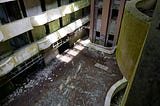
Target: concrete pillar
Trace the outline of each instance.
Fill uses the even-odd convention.
[[[138,66],[137,64],[137,69],[134,75],[129,83],[128,88],[127,86],[128,90],[125,94],[125,97],[122,104],[124,106],[160,106],[160,27],[159,29],[160,25],[160,0],[157,0],[157,2],[150,28],[147,36],[146,41],[143,48],[141,57],[138,59],[140,60]]]

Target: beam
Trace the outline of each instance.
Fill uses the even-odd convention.
[[[104,0],[103,3],[102,17],[101,20],[101,36],[104,36],[102,38],[106,37],[105,38],[105,41],[102,41],[102,45],[103,43],[104,47],[108,39],[108,34],[109,22],[111,18],[112,10],[112,6],[111,8],[112,4],[112,0]]]
[[[120,0],[120,5],[118,15],[116,22],[117,22],[116,25],[115,36],[114,37],[113,46],[116,46],[118,41],[120,30],[123,16],[125,6],[126,0]]]
[[[96,7],[96,4],[98,4],[98,0],[91,0],[90,14],[90,30],[89,37],[92,43],[93,42],[95,41],[96,31],[95,30],[96,26],[96,22],[97,18],[98,10]]]

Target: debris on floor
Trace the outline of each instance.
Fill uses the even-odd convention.
[[[104,53],[100,51],[95,50],[88,47],[83,46],[83,44],[79,43],[77,43],[74,47],[66,51],[55,59],[53,61],[50,65],[46,66],[43,70],[39,70],[34,76],[30,77],[29,76],[28,82],[26,82],[12,94],[8,96],[7,101],[4,105],[5,106],[9,106],[13,105],[18,106],[100,106],[104,105],[105,97],[107,92],[112,85],[118,80],[122,78],[122,76],[120,72],[116,62],[115,56],[114,54],[110,55]],[[63,57],[65,57],[65,59],[70,59],[67,61],[63,61]]]
[[[98,63],[97,62],[94,66],[103,70],[106,71],[108,70],[108,67]]]

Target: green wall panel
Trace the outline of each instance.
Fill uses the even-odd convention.
[[[75,19],[78,19],[82,17],[82,9],[81,9],[75,12]]]
[[[39,27],[34,27],[33,31],[32,29],[32,34],[35,41],[39,40],[45,36],[46,34],[45,26],[37,26]]]
[[[54,21],[49,23],[50,33],[52,33],[60,28],[59,19],[58,19]]]
[[[62,18],[62,22],[63,26],[64,26],[70,23],[71,22],[70,19],[70,14],[68,14],[63,17]]]
[[[139,55],[146,37],[147,31],[148,33],[149,23],[139,19],[129,12],[130,11],[125,10],[124,12],[123,21],[122,19],[122,24],[120,32],[120,36],[119,38],[118,45],[116,53],[116,57],[117,59],[118,65],[123,75],[129,80],[132,75],[136,65],[138,58]]]
[[[10,41],[4,41],[6,42],[1,42],[0,45],[0,59],[3,58],[8,55],[12,52],[12,48],[9,42]]]

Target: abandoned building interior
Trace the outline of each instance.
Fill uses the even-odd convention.
[[[0,106],[160,106],[160,31],[160,0],[0,0]]]

